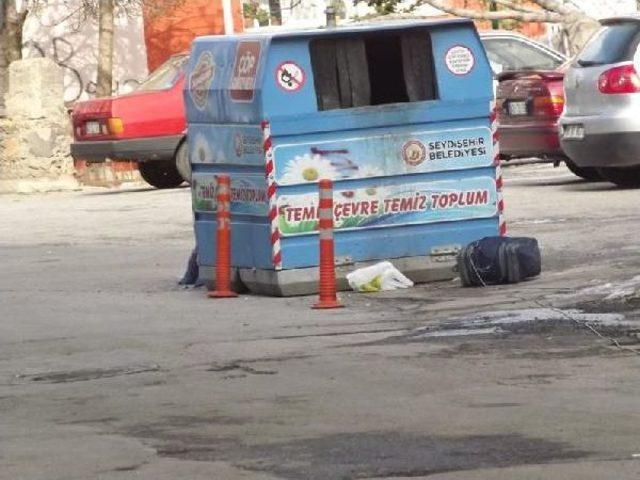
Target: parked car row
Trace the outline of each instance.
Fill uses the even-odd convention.
[[[560,54],[519,34],[497,31],[481,33],[481,39],[498,80],[497,99],[502,158],[537,157],[565,163],[574,174],[590,181],[605,179],[622,186],[640,186],[640,124],[640,118],[634,114],[640,103],[640,80],[635,65],[637,47],[640,42],[640,17],[630,16],[602,21],[602,28],[575,59],[568,60]],[[71,147],[72,157],[101,163],[109,158],[138,161],[141,176],[154,187],[173,188],[190,179],[182,91],[188,54],[180,54],[172,57],[142,83],[139,89],[129,94],[77,103],[72,113],[75,140]]]
[[[594,169],[601,177],[620,186],[629,187],[640,186],[640,77],[637,69],[640,65],[638,49],[640,42],[640,15],[603,20],[602,26],[567,70],[564,83],[566,102],[564,113],[560,121],[561,131],[561,147],[580,169]]]
[[[576,57],[552,70],[543,70],[508,72],[499,75],[498,102],[502,152],[507,157],[536,156],[565,161],[568,168],[576,175],[591,181],[606,180],[623,187],[640,187],[640,118],[637,114],[640,103],[640,15],[631,15],[602,20],[602,26]]]

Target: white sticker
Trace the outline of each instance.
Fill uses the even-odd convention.
[[[306,80],[306,76],[301,67],[294,62],[288,61],[280,64],[276,70],[276,79],[279,87],[288,92],[295,92],[301,89]]]
[[[449,70],[456,75],[468,75],[475,66],[475,58],[472,52],[467,46],[457,45],[448,50],[445,56],[445,62]]]

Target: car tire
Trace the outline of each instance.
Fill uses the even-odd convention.
[[[138,166],[142,178],[148,183],[156,188],[163,189],[175,188],[181,185],[184,181],[176,166],[175,159],[169,160],[140,162]]]
[[[192,171],[191,166],[189,161],[188,150],[188,145],[185,139],[179,146],[174,157],[177,170],[186,182],[191,183],[191,177]]]
[[[640,187],[640,167],[622,168],[608,167],[606,168],[599,168],[598,171],[604,179],[621,187],[633,188]]]
[[[597,181],[602,181],[603,178],[598,169],[594,167],[580,167],[570,160],[566,159],[565,164],[570,171],[575,175],[584,179],[584,180],[596,182]]]

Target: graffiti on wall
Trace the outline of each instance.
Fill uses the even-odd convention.
[[[84,93],[90,96],[94,96],[96,91],[96,82],[92,79],[84,78],[78,68],[74,66],[74,60],[77,60],[77,55],[73,44],[63,37],[57,36],[50,39],[50,48],[43,47],[41,44],[34,40],[28,40],[23,44],[23,48],[29,52],[24,57],[31,57],[38,56],[50,58],[65,70],[65,102],[70,103],[79,100]],[[131,78],[125,78],[123,79],[114,79],[113,86],[113,94],[117,94],[134,90],[140,83],[139,79]]]

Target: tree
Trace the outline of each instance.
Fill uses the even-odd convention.
[[[409,11],[413,10],[418,6],[426,4],[444,12],[457,16],[489,21],[514,20],[522,22],[536,22],[560,24],[568,42],[568,53],[573,54],[580,50],[599,26],[598,22],[585,14],[572,4],[559,0],[483,0],[480,6],[475,8],[471,7],[464,8],[455,6],[451,0],[417,0],[410,6]],[[368,0],[368,4],[375,7],[378,12],[397,11],[398,0]],[[491,8],[492,3],[496,8]]]
[[[112,95],[113,75],[114,32],[114,4],[113,0],[99,0],[98,21],[98,31],[99,35],[98,44],[98,54],[97,71],[96,94],[97,97],[104,97]]]
[[[144,13],[152,16],[161,14],[169,7],[174,7],[181,4],[186,0],[82,0],[81,10],[88,16],[98,17],[98,55],[97,68],[96,97],[103,97],[113,95],[113,69],[115,16],[119,15],[136,16]]]
[[[111,94],[112,89],[114,15],[114,7],[116,3],[123,8],[130,8],[137,1],[119,0],[78,0],[75,4],[59,23],[74,17],[78,17],[78,23],[97,16],[99,23],[99,32],[97,96],[107,96]],[[31,0],[24,2],[22,10],[18,10],[16,0],[2,0],[2,21],[0,25],[0,100],[4,100],[4,94],[7,89],[7,71],[11,62],[22,59],[23,29],[27,17],[31,11],[36,11],[45,4],[40,0]]]
[[[280,0],[269,0],[269,8],[271,20],[271,25],[282,25],[282,14]]]
[[[13,61],[20,59],[22,56],[22,31],[24,23],[28,14],[28,9],[24,8],[22,11],[18,11],[15,0],[7,0],[2,2],[2,18],[3,20],[0,31],[0,48],[2,48],[3,58],[7,65]]]
[[[22,58],[22,36],[23,28],[28,12],[27,7],[19,11],[15,0],[2,0],[0,8],[0,106],[4,106],[4,95],[7,89],[8,82],[7,77],[7,71],[11,62]]]
[[[61,0],[67,10],[63,17],[56,19],[56,25],[70,20],[79,26],[86,22],[98,22],[97,77],[96,95],[100,97],[112,95],[113,73],[114,39],[116,34],[114,27],[115,18],[121,15],[133,17],[144,14],[152,16],[163,14],[167,8],[183,4],[187,0]],[[7,85],[7,71],[10,63],[22,58],[23,28],[29,14],[39,15],[40,11],[48,5],[47,0],[0,0],[0,106],[2,106]],[[23,8],[18,9],[19,3]]]

